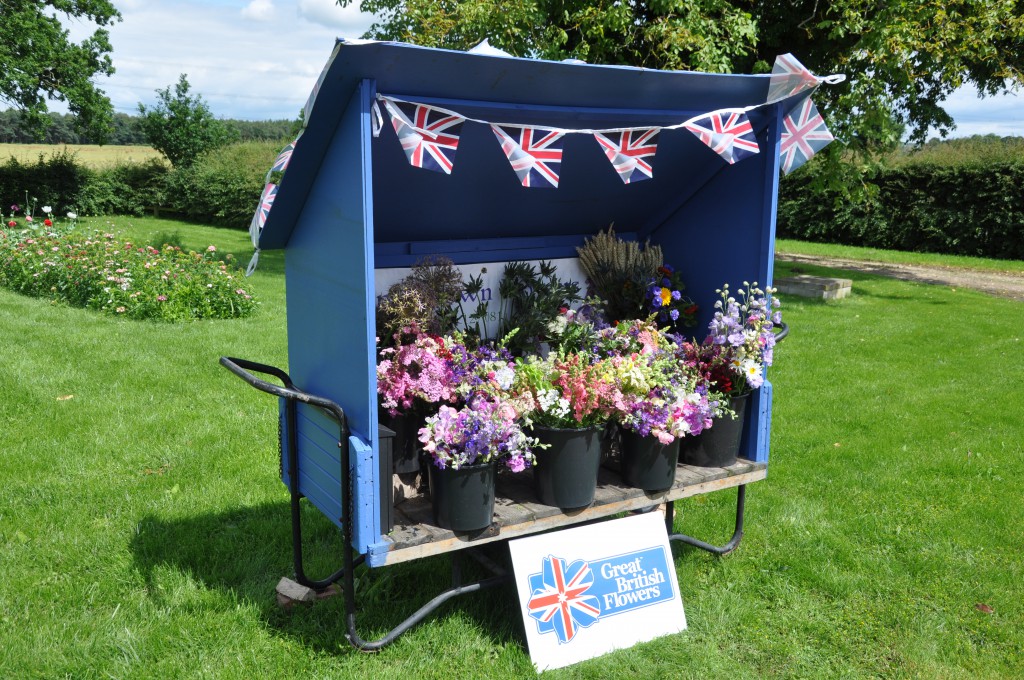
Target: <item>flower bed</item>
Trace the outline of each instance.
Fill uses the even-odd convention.
[[[171,322],[207,318],[233,318],[249,316],[258,304],[245,285],[242,272],[216,256],[216,247],[210,246],[205,253],[187,252],[171,245],[159,249],[120,240],[112,233],[77,231],[73,224],[57,227],[38,221],[0,230],[0,285],[22,294],[49,299],[78,307],[88,307],[112,315],[135,319],[154,319]]]

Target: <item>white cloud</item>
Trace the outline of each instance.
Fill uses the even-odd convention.
[[[981,98],[974,86],[964,86],[952,93],[943,106],[956,122],[956,127],[949,136],[957,137],[992,134],[1000,136],[1024,136],[1024,94],[1015,93],[1004,94]],[[937,136],[932,130],[932,136]]]
[[[241,14],[244,18],[256,21],[268,21],[273,18],[274,10],[274,6],[272,0],[253,0],[241,10]]]
[[[373,19],[372,15],[362,13],[358,8],[359,2],[355,0],[346,7],[340,7],[335,0],[299,0],[297,7],[298,16],[314,24],[336,29],[342,32],[339,37],[359,37],[368,29]]]

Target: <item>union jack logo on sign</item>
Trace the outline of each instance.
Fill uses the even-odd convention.
[[[750,156],[759,153],[759,147],[753,133],[752,126],[744,112],[716,112],[686,124],[685,128],[692,132],[705,144],[731,164]]]
[[[658,129],[624,131],[616,133],[595,133],[594,136],[621,179],[626,184],[651,178],[653,173],[649,160],[656,154]]]
[[[465,119],[449,112],[426,105],[399,102],[384,98],[385,107],[389,113],[393,127],[410,164],[417,167],[447,174],[451,173],[458,144],[461,127]]]
[[[594,576],[587,561],[579,560],[567,566],[565,560],[549,555],[543,562],[542,572],[528,577],[531,595],[527,605],[530,617],[536,620],[540,634],[553,632],[560,643],[566,643],[573,639],[580,628],[588,627],[597,622],[601,614],[598,597],[586,594],[594,582]]]
[[[541,128],[501,126],[491,124],[491,127],[512,167],[524,187],[558,188],[559,180],[559,171],[563,152],[562,147],[564,133]]]
[[[808,70],[791,54],[786,54],[777,57],[772,71],[767,99],[770,102],[796,94],[806,89],[817,87],[820,80]]]
[[[278,190],[278,185],[271,183],[267,183],[262,193],[258,207],[254,217],[254,225],[259,233],[264,227]]]
[[[819,151],[829,144],[834,138],[827,128],[822,117],[808,96],[783,118],[783,130],[781,136],[780,153],[783,171],[788,174],[804,164]]]

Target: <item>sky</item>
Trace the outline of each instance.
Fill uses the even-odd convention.
[[[135,114],[139,103],[152,106],[156,99],[155,90],[173,86],[181,73],[186,73],[194,94],[201,94],[216,117],[246,120],[296,119],[337,38],[357,38],[372,24],[372,17],[351,6],[343,9],[331,0],[209,0],[202,2],[175,0],[113,0],[124,19],[110,28],[115,75],[97,80],[119,112]],[[954,92],[945,106],[958,125],[952,136],[987,134],[1024,136],[1024,93],[980,99],[972,86]],[[94,29],[89,23],[68,23],[74,39],[80,40]]]

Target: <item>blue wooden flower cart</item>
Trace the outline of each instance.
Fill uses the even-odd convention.
[[[670,535],[676,499],[728,488],[738,488],[736,533],[723,548],[676,533],[671,538],[722,554],[734,548],[742,535],[745,486],[767,476],[772,390],[768,381],[755,393],[742,442],[742,459],[730,468],[679,467],[675,486],[656,495],[625,487],[614,470],[603,470],[597,500],[588,508],[568,513],[536,503],[526,479],[500,479],[494,525],[477,536],[456,535],[432,525],[428,500],[411,498],[395,506],[391,492],[390,441],[378,423],[375,369],[375,270],[409,266],[427,255],[444,255],[459,264],[571,258],[584,240],[612,222],[619,236],[660,244],[667,260],[681,270],[707,324],[717,286],[751,280],[771,285],[782,121],[798,95],[768,103],[769,77],[671,72],[478,55],[388,43],[338,43],[307,108],[306,125],[279,184],[266,193],[257,249],[285,249],[289,372],[241,359],[224,358],[221,363],[251,385],[279,398],[282,478],[291,495],[296,580],[318,590],[340,580],[345,596],[348,639],[359,648],[375,649],[387,644],[449,598],[501,584],[509,576],[487,559],[495,575],[473,583],[455,583],[379,641],[364,641],[356,632],[354,568],[375,568],[487,544],[666,503]],[[565,134],[557,187],[524,186],[486,121],[572,131],[656,126],[662,129],[649,180],[625,183],[591,134]],[[456,112],[466,118],[450,172],[432,172],[410,163],[380,98]],[[303,496],[341,529],[345,545],[339,571],[317,581],[304,574],[299,507]],[[740,110],[748,120],[758,152],[731,164],[680,123],[720,110]]]

